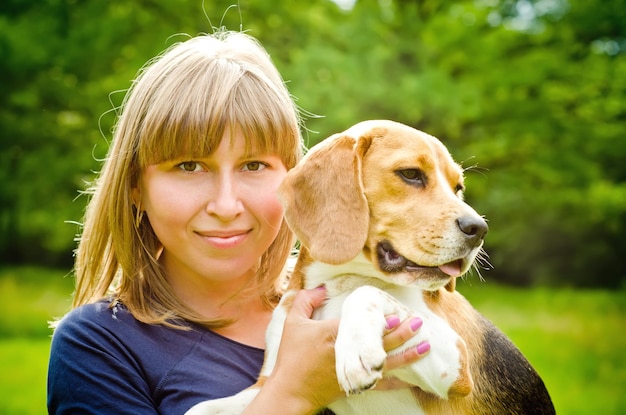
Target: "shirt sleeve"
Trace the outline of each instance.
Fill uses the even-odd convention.
[[[52,339],[48,373],[48,410],[49,414],[152,414],[157,412],[150,393],[150,389],[141,373],[141,368],[123,342],[119,342],[111,328],[96,323],[97,317],[93,307],[76,309],[65,317],[56,329]]]

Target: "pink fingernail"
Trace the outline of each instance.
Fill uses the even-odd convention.
[[[414,332],[418,330],[423,324],[423,320],[417,317],[415,318],[413,318],[410,323],[410,329]]]
[[[431,346],[429,342],[426,341],[421,343],[417,346],[417,351],[419,355],[423,355],[424,354],[430,350]]]
[[[387,330],[392,329],[396,327],[400,324],[400,320],[399,317],[395,316],[391,316],[386,318],[386,322],[387,322],[386,328]]]

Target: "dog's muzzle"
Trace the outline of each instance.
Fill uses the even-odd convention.
[[[416,263],[399,254],[388,241],[382,241],[377,246],[377,256],[380,269],[384,272],[393,273],[408,272],[406,273],[428,272],[432,277],[436,276],[445,279],[451,277],[456,277],[461,274],[463,267],[463,259],[457,259],[441,265],[435,266],[424,266]]]

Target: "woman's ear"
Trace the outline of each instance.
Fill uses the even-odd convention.
[[[312,257],[325,263],[338,264],[346,262],[357,256],[362,250],[367,238],[369,223],[369,210],[362,186],[361,175],[361,151],[363,146],[357,146],[358,140],[350,136],[337,134],[312,149],[302,161],[288,173],[279,189],[279,196],[285,208],[285,219],[303,245],[307,247]]]

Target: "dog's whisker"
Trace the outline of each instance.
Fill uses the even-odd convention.
[[[489,256],[485,250],[481,248],[478,253],[467,274],[465,275],[467,276],[471,275],[475,273],[478,277],[481,282],[486,281],[482,275],[481,270],[487,271],[495,268],[493,266],[489,261]],[[463,276],[464,281],[465,280],[465,276]]]
[[[484,167],[480,167],[478,164],[476,164],[466,167],[462,167],[465,174],[467,172],[478,173],[486,177],[486,172],[490,171],[489,170],[489,169]]]
[[[484,282],[485,280],[481,273],[480,266],[479,268],[478,264],[473,264],[472,269],[476,274],[477,275],[480,282]]]
[[[473,265],[477,267],[479,266],[483,268],[485,270],[489,270],[494,269],[494,267],[489,261],[489,256],[488,254],[485,250],[481,248],[478,253],[476,257],[475,261]]]

